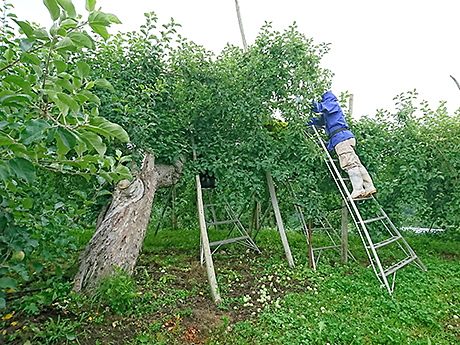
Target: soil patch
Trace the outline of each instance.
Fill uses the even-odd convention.
[[[134,278],[139,284],[139,301],[134,311],[130,310],[128,317],[110,312],[109,306],[82,310],[61,310],[59,305],[46,307],[36,315],[30,316],[23,313],[14,314],[8,321],[9,326],[3,329],[3,335],[17,334],[16,338],[7,343],[13,345],[22,345],[29,339],[33,345],[35,339],[48,330],[50,323],[54,323],[57,332],[67,332],[67,343],[84,345],[142,343],[142,341],[152,341],[152,336],[156,336],[159,343],[200,344],[210,337],[213,332],[229,330],[235,323],[253,318],[267,305],[289,293],[305,291],[308,281],[291,281],[288,275],[279,270],[272,271],[264,267],[258,267],[258,262],[268,262],[270,257],[260,258],[265,254],[257,255],[243,249],[234,253],[222,251],[214,256],[214,262],[223,305],[219,307],[215,305],[210,296],[205,265],[201,266],[198,259],[173,250],[161,255],[143,254],[135,271]],[[180,255],[181,260],[173,260]],[[6,343],[2,337],[0,344]]]

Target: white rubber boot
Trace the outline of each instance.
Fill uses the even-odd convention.
[[[360,172],[363,179],[363,185],[365,192],[365,197],[368,197],[376,193],[377,193],[377,191],[373,184],[373,183],[372,179],[368,172],[364,166],[362,166],[358,169],[360,169]]]
[[[361,175],[360,168],[358,167],[354,167],[356,168],[349,169],[348,172],[347,172],[350,178],[351,183],[353,187],[353,190],[351,194],[352,199],[361,198],[365,196],[365,191],[363,187],[363,179]]]

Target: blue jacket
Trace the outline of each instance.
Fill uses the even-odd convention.
[[[320,116],[310,119],[307,124],[312,125],[321,126],[325,125],[326,131],[329,136],[335,131],[341,128],[347,128],[347,130],[343,130],[336,133],[330,138],[327,148],[332,151],[338,143],[348,139],[354,137],[353,133],[349,130],[341,108],[338,103],[336,96],[330,91],[328,91],[322,95],[322,103],[312,103],[312,110],[317,113],[322,113]]]

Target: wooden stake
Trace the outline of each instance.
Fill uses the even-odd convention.
[[[273,179],[270,172],[266,170],[266,175],[273,208],[279,231],[288,262],[290,267],[293,268],[295,267],[288,241],[286,235],[277,200],[276,193],[274,187]]]
[[[210,247],[206,226],[204,214],[203,200],[202,193],[201,184],[200,179],[198,174],[195,177],[196,182],[197,196],[197,200],[199,220],[201,239],[201,243],[205,259],[206,266],[208,279],[210,286],[213,299],[217,306],[222,304],[221,298],[218,292],[218,288]]]
[[[207,271],[208,281],[210,286],[211,292],[212,297],[216,305],[221,305],[222,301],[219,293],[218,292],[218,286],[214,268],[207,230],[206,225],[204,214],[203,198],[201,185],[199,173],[195,177],[197,196],[197,204],[199,220],[200,232],[201,244],[205,260]],[[193,148],[193,160],[196,160],[196,152]],[[194,145],[193,135],[191,139],[193,147]]]
[[[309,269],[313,268],[312,267],[312,259],[313,257],[312,248],[311,227],[311,219],[309,219],[308,224],[308,233],[309,251]]]

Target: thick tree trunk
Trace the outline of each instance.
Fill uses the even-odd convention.
[[[120,181],[115,189],[112,202],[103,219],[98,225],[93,236],[79,257],[80,266],[74,280],[74,291],[92,293],[101,279],[111,274],[116,266],[125,272],[131,274],[136,263],[142,246],[149,221],[154,197],[156,190],[163,187],[167,187],[178,182],[182,172],[183,161],[177,162],[172,166],[160,165],[155,165],[153,154],[145,154],[141,173],[131,181],[125,180]]]

